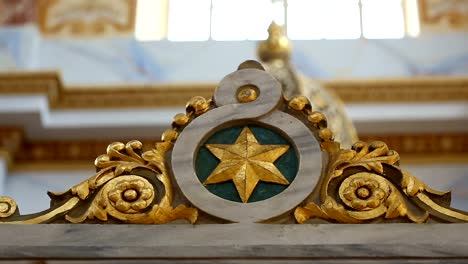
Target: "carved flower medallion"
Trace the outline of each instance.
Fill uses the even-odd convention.
[[[390,190],[388,185],[383,178],[375,175],[371,177],[372,173],[358,173],[344,180],[340,187],[339,194],[344,203],[354,209],[359,210],[371,210],[380,206],[388,195]]]
[[[116,184],[113,190],[108,193],[108,197],[111,202],[115,204],[115,208],[119,211],[123,213],[134,213],[139,211],[145,208],[152,202],[154,194],[153,189],[146,184],[150,184],[140,179],[133,180],[128,180],[122,181]]]

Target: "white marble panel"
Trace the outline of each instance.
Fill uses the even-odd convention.
[[[343,225],[327,224],[281,225],[261,224],[179,225],[175,224],[161,225],[90,225],[51,224],[47,225],[0,225],[0,254],[3,259],[36,259],[42,261],[50,259],[59,262],[65,260],[107,260],[111,263],[133,263],[137,260],[148,261],[143,263],[308,263],[393,263],[466,263],[468,256],[467,248],[468,224],[385,224]]]

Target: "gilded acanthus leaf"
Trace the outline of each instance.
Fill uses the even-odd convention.
[[[172,148],[172,143],[168,142],[157,143],[156,148],[141,154],[142,144],[138,141],[131,141],[126,144],[116,142],[108,146],[107,153],[98,157],[95,162],[96,167],[100,170],[92,177],[74,186],[64,193],[50,193],[51,198],[57,200],[55,207],[43,214],[25,220],[15,221],[9,223],[43,223],[51,221],[60,216],[72,223],[82,223],[88,219],[92,220],[109,221],[109,217],[127,223],[154,224],[161,224],[180,219],[185,219],[193,224],[198,219],[198,211],[194,208],[189,208],[184,205],[173,206],[173,193],[171,180],[166,169],[165,159],[166,152]],[[144,175],[136,175],[132,172],[137,168],[142,168],[149,172]],[[156,193],[163,188],[164,193]]]
[[[98,192],[88,208],[83,214],[73,217],[67,214],[66,219],[71,222],[82,222],[88,219],[98,219],[102,221],[107,221],[109,215],[116,219],[129,223],[144,223],[161,224],[180,219],[186,219],[193,224],[196,220],[199,212],[195,209],[180,205],[174,209],[172,206],[173,196],[171,181],[166,170],[165,157],[166,152],[172,147],[172,143],[165,142],[157,143],[156,148],[143,153],[140,157],[135,150],[141,150],[141,143],[134,140],[125,145],[118,143],[114,143],[109,146],[107,154],[97,158],[96,163],[103,170],[94,177],[71,189],[73,194],[83,194],[79,197],[87,197],[86,192],[99,188]],[[163,185],[165,192],[159,202],[155,202],[159,195],[151,182],[142,176],[128,174],[134,169],[140,167],[153,171],[157,182]],[[115,159],[123,159],[121,161]]]
[[[323,142],[321,146],[330,153],[330,159],[320,191],[320,203],[308,202],[302,207],[296,208],[295,217],[300,224],[311,218],[318,218],[345,223],[357,223],[379,219],[407,218],[411,222],[421,223],[426,222],[431,213],[451,221],[467,221],[468,216],[436,204],[428,195],[443,197],[447,192],[440,192],[430,189],[421,181],[409,173],[398,167],[399,156],[396,152],[391,150],[382,142],[374,142],[369,145],[363,142],[355,143],[351,150],[342,150],[333,142]],[[408,205],[414,201],[428,205],[428,209]],[[356,168],[352,174],[345,174],[345,170],[352,167]]]

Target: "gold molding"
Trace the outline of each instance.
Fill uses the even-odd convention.
[[[417,77],[411,78],[367,80],[342,80],[326,81],[322,82],[324,86],[336,92],[341,99],[346,103],[363,103],[402,102],[425,102],[458,101],[468,101],[468,77]]]
[[[50,108],[61,109],[104,108],[110,108],[171,107],[184,105],[187,100],[197,95],[210,97],[217,84],[163,84],[141,85],[119,85],[73,86],[65,87],[59,74],[55,72],[15,72],[13,73],[0,73],[0,95],[11,94],[37,94],[47,96]],[[422,78],[367,80],[345,80],[325,81],[321,82],[327,88],[332,90],[346,103],[400,102],[468,101],[468,77],[427,77]]]
[[[110,138],[107,140],[85,140],[79,139],[57,140],[30,140],[25,138],[22,128],[16,127],[0,127],[0,155],[6,157],[12,169],[49,169],[72,168],[77,167],[84,168],[83,164],[88,163],[95,159],[110,142],[129,140],[120,138]],[[468,163],[468,133],[408,133],[406,134],[396,134],[360,135],[360,139],[367,142],[376,141],[381,141],[385,142],[401,155],[406,164],[433,163]],[[143,146],[151,146],[157,140],[142,140]],[[140,137],[137,133],[134,138]]]
[[[409,154],[413,155],[418,154],[435,155],[468,153],[468,132],[463,133],[433,133],[429,134],[425,133],[391,134],[385,135],[360,135],[360,140],[365,141],[381,141],[385,142],[402,155]]]
[[[192,97],[199,94],[209,96],[213,91],[216,85],[208,84],[174,84],[140,85],[78,86],[65,87],[59,74],[55,72],[14,72],[10,73],[0,73],[0,95],[13,94],[35,94],[47,96],[50,108],[61,109],[94,108],[159,107],[177,106],[184,105],[187,100]]]
[[[22,128],[14,127],[0,127],[0,155],[6,158],[11,168],[62,168],[83,167],[82,165],[87,162],[88,164],[101,154],[103,150],[112,142],[123,139],[93,140],[72,139],[68,140],[30,140],[25,137]],[[151,146],[155,141],[146,140],[142,142],[147,146]]]

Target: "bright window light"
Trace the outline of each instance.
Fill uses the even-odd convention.
[[[212,0],[212,8],[211,37],[215,40],[250,40],[267,39],[267,29],[272,20],[272,5],[271,0],[238,0],[234,1],[230,0]]]
[[[362,0],[363,34],[365,38],[373,39],[396,38],[403,38],[405,34],[402,0]]]
[[[272,20],[278,25],[279,25],[283,26],[285,23],[285,6],[284,8],[285,3],[283,2],[286,0],[272,0]]]
[[[160,40],[164,38],[166,34],[167,24],[167,0],[138,0],[137,3],[136,15],[135,28],[135,36],[138,40],[145,41],[156,40]]]
[[[360,37],[360,21],[358,0],[331,0],[321,1],[317,0],[313,1],[309,0],[288,0],[288,7],[287,27],[288,36],[292,39],[351,39]]]
[[[327,8],[332,15],[328,17],[327,23],[328,23],[327,27],[328,29],[325,33],[325,38],[330,39],[355,39],[361,36],[360,20],[359,7],[358,0],[327,0]]]
[[[405,14],[406,30],[407,34],[411,37],[415,37],[419,36],[420,30],[420,23],[419,14],[418,1],[416,0],[405,0]]]
[[[169,5],[168,39],[174,41],[199,41],[208,40],[210,36],[210,10],[211,0],[170,0]]]
[[[362,36],[372,39],[387,39],[402,38],[407,34],[414,37],[419,35],[418,0],[137,0],[137,9],[135,31],[136,38],[140,40],[154,40],[167,39],[173,41],[203,41],[211,38],[215,40],[258,40],[268,38],[267,29],[272,20],[280,25],[286,25],[288,37],[292,39],[354,39]]]

